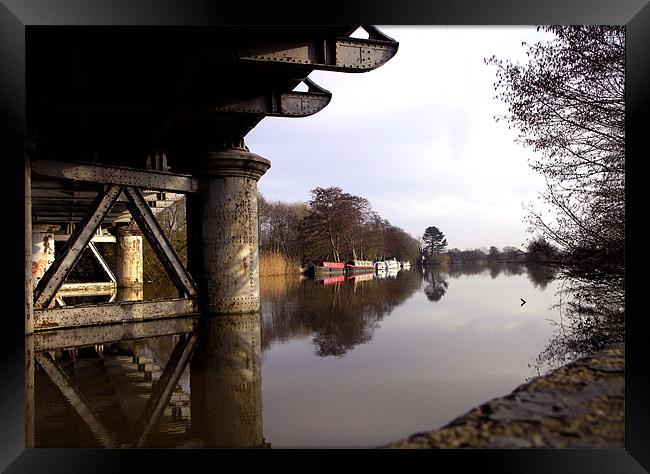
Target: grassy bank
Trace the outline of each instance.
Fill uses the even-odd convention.
[[[292,259],[288,258],[283,254],[279,252],[261,252],[259,259],[259,272],[260,276],[284,275],[289,274],[296,274],[300,273],[300,263],[298,259]]]

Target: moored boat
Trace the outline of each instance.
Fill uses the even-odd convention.
[[[395,259],[393,258],[394,259],[389,259],[385,261],[386,263],[387,270],[399,270],[401,267],[400,263]]]
[[[374,271],[375,267],[372,261],[364,260],[349,260],[346,264],[346,270],[348,273],[355,272],[362,272],[366,273],[369,271]]]
[[[386,262],[384,261],[378,261],[374,263],[376,264],[375,265],[377,272],[384,271],[386,271],[387,267]]]
[[[329,274],[333,273],[337,274],[344,273],[345,269],[345,262],[335,262],[321,261],[317,261],[312,264],[311,271],[315,274]]]

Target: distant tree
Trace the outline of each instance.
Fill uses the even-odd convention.
[[[528,242],[526,249],[527,248],[526,260],[530,262],[541,263],[549,263],[554,262],[558,253],[557,248],[548,242],[546,240],[542,235]]]
[[[424,251],[426,255],[438,255],[442,253],[447,246],[447,242],[444,235],[436,226],[431,226],[426,228],[424,233],[422,237]]]
[[[489,250],[488,259],[488,260],[493,261],[497,261],[501,258],[501,254],[499,250],[496,246],[491,246]]]
[[[267,201],[262,195],[258,194],[259,247],[262,252],[271,252],[282,253],[288,258],[294,257],[300,258],[304,250],[303,242],[300,238],[300,222],[307,212],[307,205],[301,202],[293,203],[287,203],[280,201]]]
[[[183,263],[187,264],[187,228],[186,205],[186,198],[182,197],[156,214],[156,218],[165,235],[173,248]],[[143,276],[145,280],[157,282],[160,281],[171,282],[166,271],[161,262],[151,247],[147,239],[143,239]]]

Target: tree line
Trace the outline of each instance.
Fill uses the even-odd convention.
[[[529,241],[525,252],[513,246],[506,246],[501,249],[493,245],[489,249],[483,248],[461,250],[455,247],[446,251],[447,243],[444,233],[434,226],[428,226],[421,239],[421,248],[422,264],[439,264],[475,262],[514,263],[529,263],[552,264],[563,258],[562,250],[548,242],[542,235]]]
[[[351,259],[372,260],[393,257],[403,260],[417,261],[420,253],[418,240],[380,216],[372,207],[369,201],[365,198],[344,192],[340,187],[317,187],[310,191],[311,198],[308,202],[288,203],[280,201],[270,201],[258,194],[259,246],[261,253],[281,253],[288,259],[297,259],[302,267],[316,260],[343,262]]]

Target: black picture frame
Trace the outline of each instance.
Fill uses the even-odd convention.
[[[482,1],[472,0],[416,1],[368,0],[351,3],[319,3],[308,8],[305,3],[283,6],[274,2],[255,4],[244,2],[197,0],[116,0],[112,1],[90,0],[0,0],[0,130],[5,190],[3,204],[4,237],[1,249],[9,278],[5,281],[5,299],[1,312],[3,321],[2,368],[0,372],[0,418],[2,426],[0,444],[0,468],[9,472],[133,472],[133,463],[147,466],[148,471],[177,471],[193,462],[205,463],[210,469],[226,468],[230,462],[266,462],[271,459],[287,464],[286,451],[166,450],[24,449],[24,330],[22,274],[24,263],[15,248],[22,244],[23,208],[16,203],[22,190],[25,129],[25,37],[30,27],[38,25],[209,25],[232,24],[321,24],[516,25],[539,24],[623,24],[627,26],[626,123],[627,185],[628,217],[626,221],[626,247],[630,256],[634,235],[639,235],[630,207],[640,174],[642,140],[648,133],[643,119],[647,113],[650,59],[650,7],[645,0],[500,0]],[[628,277],[626,333],[626,449],[508,450],[363,451],[359,453],[387,466],[405,468],[414,460],[441,471],[469,468],[482,472],[633,473],[650,471],[650,418],[647,403],[650,399],[645,363],[642,324],[644,315],[634,309],[639,282]],[[336,451],[291,451],[291,458],[312,456],[324,466]],[[633,259],[628,259],[627,272],[635,274]],[[314,463],[308,463],[302,469],[312,469]],[[331,466],[344,467],[334,462]]]

